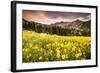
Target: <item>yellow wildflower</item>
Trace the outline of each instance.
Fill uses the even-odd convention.
[[[51,50],[50,50],[50,54],[51,56],[53,51]]]
[[[25,50],[23,47],[22,51],[24,52]]]
[[[59,58],[60,56],[60,54],[55,55]]]
[[[61,47],[64,47],[64,45],[65,44],[61,43]]]
[[[28,48],[27,49],[26,47],[25,52],[28,52]]]
[[[66,49],[64,47],[64,52],[66,52]]]
[[[83,53],[79,53],[75,54],[76,58],[79,58],[82,54]]]
[[[29,56],[32,56],[30,53]]]
[[[62,59],[65,59],[66,57],[66,55],[62,55]]]
[[[41,57],[40,55],[39,60],[42,60],[42,56]]]
[[[32,47],[32,43],[29,43],[29,47]]]
[[[73,46],[72,51],[75,51],[76,49],[76,47],[74,47]]]
[[[26,57],[29,58],[29,55]]]
[[[43,51],[43,48],[40,48],[41,52]]]
[[[81,49],[79,47],[78,52],[81,52]]]
[[[68,59],[68,54],[66,54],[66,59]]]
[[[38,45],[35,45],[31,48],[34,49],[38,49],[39,48]]]

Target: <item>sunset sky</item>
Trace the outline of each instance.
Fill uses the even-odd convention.
[[[80,20],[84,21],[91,20],[91,14],[89,13],[83,13],[69,12],[63,12],[49,11],[44,11],[30,10],[23,10],[22,13],[22,18],[23,18],[29,21],[33,21],[45,24],[49,24],[62,21],[69,22],[75,21],[76,20]]]

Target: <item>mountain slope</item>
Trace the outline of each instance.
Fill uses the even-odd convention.
[[[91,21],[82,21],[78,20],[71,22],[57,22],[53,24],[47,25],[49,24],[43,24],[36,22],[32,21],[28,21],[24,19],[23,20],[23,28],[26,30],[33,30],[40,33],[47,33],[51,34],[64,35],[64,36],[67,35],[72,36],[70,35],[79,36],[90,36],[91,32],[90,30],[91,30],[90,26],[91,28]]]

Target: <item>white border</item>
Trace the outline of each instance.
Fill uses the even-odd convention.
[[[17,16],[16,22],[17,20],[16,24],[17,22],[16,27],[17,25],[17,38],[16,42],[17,40],[16,46],[17,44],[16,50],[17,54],[16,52],[16,58],[17,64],[16,62],[17,66],[17,70],[28,69],[35,69],[44,68],[59,67],[65,67],[80,66],[91,65],[95,65],[96,63],[96,46],[95,42],[96,38],[95,40],[96,36],[96,29],[95,31],[96,25],[96,20],[95,22],[96,16],[95,17],[96,10],[92,8],[73,7],[69,7],[65,6],[67,7],[61,6],[51,6],[39,5],[35,5],[21,4],[17,4],[17,9],[16,14],[17,12],[16,16],[17,14],[16,18]],[[80,60],[74,61],[63,61],[51,62],[47,62],[31,63],[22,63],[22,11],[23,9],[28,10],[41,10],[52,11],[56,11],[71,12],[78,12],[91,13],[91,33],[92,31],[91,36],[91,60],[84,60],[78,61]]]

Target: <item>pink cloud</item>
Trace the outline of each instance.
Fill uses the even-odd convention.
[[[75,13],[73,13],[71,14],[71,13],[67,13],[68,12],[62,14],[65,14],[63,17],[61,14],[59,14],[58,12],[57,13],[55,12],[55,13],[51,13],[51,16],[52,16],[52,14],[55,14],[56,15],[56,18],[50,18],[50,15],[47,14],[50,14],[50,12],[46,12],[46,11],[38,11],[38,10],[36,10],[34,11],[34,10],[33,11],[32,10],[23,10],[23,12],[22,12],[22,16],[25,19],[29,21],[35,21],[35,22],[43,23],[43,24],[51,24],[51,23],[56,23],[56,22],[65,21],[65,22],[71,22],[78,19],[80,20],[87,20],[87,19],[90,19],[90,15],[88,15],[87,17],[84,17],[84,15],[82,16],[82,13],[81,16],[78,16],[78,13],[75,14]],[[72,14],[74,14],[72,15]],[[66,14],[67,14],[67,15]],[[69,14],[69,15],[68,14]],[[66,16],[66,17],[65,17]]]

